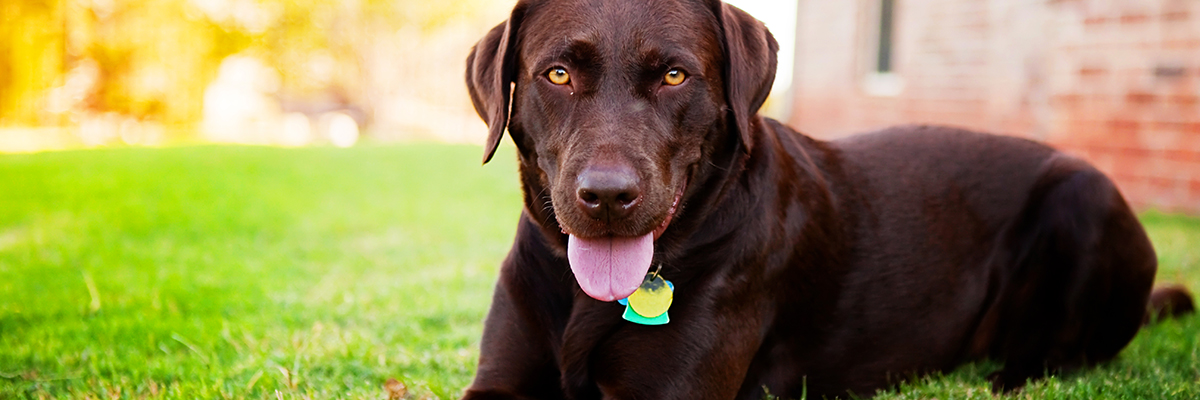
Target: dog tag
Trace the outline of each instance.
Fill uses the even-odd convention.
[[[648,275],[640,287],[632,294],[628,298],[629,305],[640,315],[648,317],[655,317],[666,312],[672,303],[673,297],[673,291],[661,276]]]
[[[669,322],[668,310],[673,300],[673,284],[654,273],[649,273],[640,287],[632,294],[628,298],[619,300],[619,304],[626,305],[626,309],[623,318],[631,322],[648,325],[661,325]]]
[[[646,325],[663,325],[669,323],[669,318],[668,313],[665,312],[658,316],[653,318],[649,318],[639,315],[631,307],[626,307],[623,317],[625,320],[639,324]]]

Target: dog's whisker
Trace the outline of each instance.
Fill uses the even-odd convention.
[[[714,163],[710,160],[705,160],[706,163],[714,168],[715,168],[721,171],[728,172],[730,168],[720,166]]]

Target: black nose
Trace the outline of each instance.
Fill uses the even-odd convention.
[[[592,218],[607,221],[618,220],[629,216],[640,205],[641,195],[638,175],[631,167],[624,165],[594,165],[586,168],[577,177],[577,204],[579,208]]]

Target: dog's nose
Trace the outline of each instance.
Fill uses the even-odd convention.
[[[638,175],[630,166],[589,166],[577,177],[577,204],[581,210],[594,219],[607,220],[617,220],[629,216],[641,202],[641,194]]]

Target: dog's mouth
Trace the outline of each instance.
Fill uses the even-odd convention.
[[[607,302],[628,297],[639,287],[650,268],[654,251],[654,242],[660,237],[670,224],[679,207],[682,196],[687,183],[686,179],[683,185],[679,188],[663,222],[651,232],[636,237],[608,236],[581,238],[563,229],[569,235],[567,253],[570,266],[582,290],[590,297]]]

